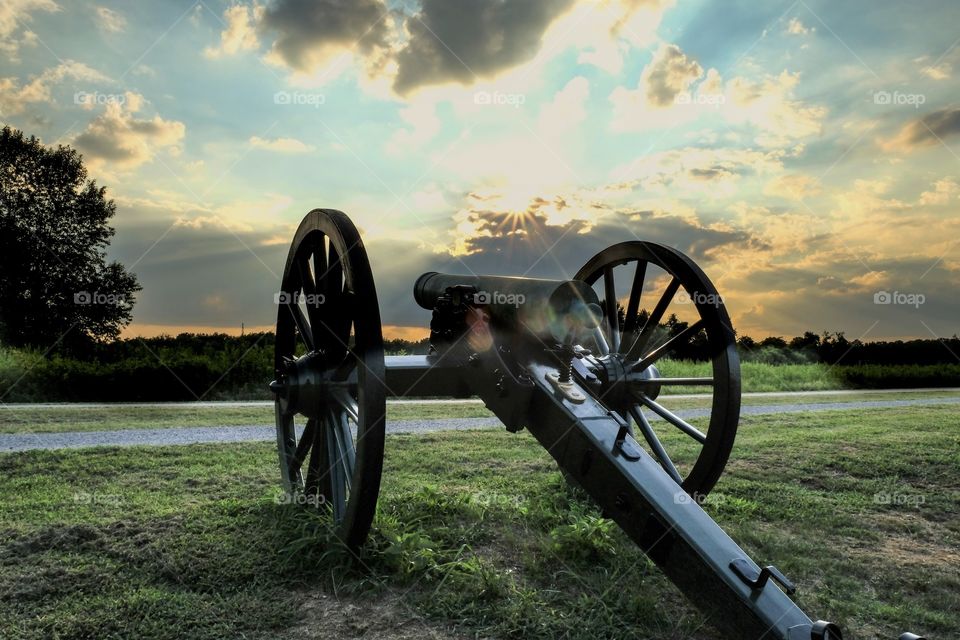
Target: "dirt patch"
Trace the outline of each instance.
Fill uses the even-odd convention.
[[[468,637],[443,626],[425,620],[402,602],[402,594],[390,593],[364,598],[348,599],[317,592],[304,593],[300,607],[301,622],[294,627],[284,630],[282,636],[294,640],[347,640],[352,639],[375,640],[464,640]]]

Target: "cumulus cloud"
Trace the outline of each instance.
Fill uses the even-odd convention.
[[[686,147],[640,157],[612,171],[611,178],[647,192],[666,194],[667,193],[713,197],[729,196],[736,192],[740,181],[746,177],[773,175],[782,171],[784,152],[751,149]]]
[[[52,0],[6,0],[0,4],[0,51],[15,61],[18,55],[19,49],[22,45],[29,45],[36,41],[36,35],[23,26],[32,20],[32,13],[40,11],[50,13],[61,10],[59,5]],[[18,27],[23,28],[19,38],[17,36]]]
[[[905,125],[895,137],[881,143],[882,147],[887,150],[911,151],[921,147],[936,145],[955,134],[960,132],[960,108],[948,107],[928,114]]]
[[[645,68],[640,79],[648,103],[657,107],[664,107],[672,105],[679,94],[687,90],[691,83],[702,76],[703,70],[697,61],[690,58],[678,47],[672,44],[666,44],[660,47],[650,63]]]
[[[647,47],[656,41],[656,29],[672,0],[534,0],[467,0],[454,4],[440,0],[425,0],[412,8],[390,8],[384,0],[277,0],[264,6],[233,6],[223,14],[228,27],[222,31],[219,44],[205,49],[206,56],[218,57],[267,46],[266,61],[292,70],[294,82],[315,86],[350,68],[361,70],[367,90],[408,96],[428,87],[452,87],[500,78],[507,73],[545,64],[547,60],[573,48],[579,54],[578,62],[597,66],[615,74],[621,70],[623,55],[632,47]]]
[[[790,35],[807,35],[814,31],[815,29],[805,26],[803,22],[797,17],[793,17],[788,22],[785,29],[785,32]]]
[[[786,175],[778,176],[766,184],[764,188],[764,194],[796,200],[804,199],[813,195],[819,194],[821,190],[819,180],[811,176],[810,175]]]
[[[609,95],[614,111],[611,127],[616,131],[642,130],[662,126],[675,126],[700,115],[688,105],[677,105],[679,96],[690,96],[689,89],[694,82],[703,76],[704,70],[697,61],[687,56],[680,48],[673,44],[662,44],[642,71],[636,89],[618,87]],[[705,83],[713,92],[717,90],[719,75],[712,68]]]
[[[537,125],[542,135],[548,138],[556,137],[576,127],[587,118],[586,103],[589,96],[589,82],[585,77],[579,76],[569,81],[554,97],[552,101],[546,104],[541,108],[538,118]]]
[[[303,73],[313,73],[340,53],[355,50],[361,54],[372,54],[374,50],[386,46],[389,22],[387,18],[390,13],[383,0],[279,0],[266,8],[258,25],[259,31],[276,37],[267,59]]]
[[[176,153],[185,134],[185,125],[178,121],[165,120],[158,115],[148,119],[140,119],[135,116],[142,106],[144,101],[141,95],[127,92],[124,101],[107,104],[104,112],[93,120],[74,140],[74,144],[95,167],[107,164],[123,169],[133,169],[151,160],[157,149],[164,148]]]
[[[256,136],[250,138],[249,142],[252,147],[283,153],[304,153],[314,151],[315,147],[293,138],[283,137],[270,139],[266,139]]]
[[[67,59],[56,66],[45,70],[41,73],[31,78],[29,82],[21,87],[16,78],[6,78],[0,79],[0,111],[6,114],[17,114],[22,112],[28,103],[52,102],[51,89],[66,80],[72,80],[93,83],[109,83],[110,79],[98,71],[82,63]]]
[[[926,206],[931,205],[935,206],[944,205],[956,199],[960,191],[960,185],[952,178],[943,178],[935,182],[932,191],[925,191],[920,195],[919,204]]]
[[[739,77],[731,79],[727,91],[728,98],[721,110],[726,118],[732,123],[749,125],[758,130],[755,140],[759,145],[771,147],[789,145],[797,140],[821,134],[822,122],[828,111],[821,105],[808,105],[794,98],[794,92],[800,80],[800,74],[784,71],[777,76],[769,75],[757,81]]]
[[[126,26],[127,22],[123,15],[106,7],[98,6],[95,9],[97,26],[103,31],[108,32],[122,32]]]
[[[436,105],[432,102],[414,102],[400,111],[400,117],[408,127],[397,130],[386,143],[386,150],[392,154],[399,154],[406,153],[425,144],[436,136],[440,132],[442,125],[441,121],[436,112]]]
[[[783,147],[802,139],[819,134],[827,111],[824,106],[807,104],[795,98],[794,94],[801,75],[784,70],[778,75],[766,75],[752,78],[736,76],[725,82],[714,68],[704,71],[697,61],[689,57],[677,45],[663,44],[641,73],[639,86],[632,90],[618,87],[608,96],[614,108],[610,126],[613,131],[641,131],[666,127],[675,127],[704,118],[720,119],[731,125],[739,125],[751,128],[754,142],[764,147]]]
[[[469,84],[477,77],[488,77],[500,71],[532,59],[539,50],[542,36],[552,21],[571,4],[571,0],[524,0],[520,2],[490,2],[486,0],[467,0],[454,5],[444,0],[424,0],[419,13],[407,21],[408,41],[397,57],[398,71],[394,85],[398,92],[405,93],[420,86],[450,82]]]
[[[256,50],[259,46],[256,30],[256,24],[263,14],[263,8],[259,6],[249,7],[245,5],[236,5],[226,9],[224,13],[224,20],[226,24],[220,36],[220,41],[217,46],[204,48],[205,57],[216,58],[227,55],[232,55],[242,51]]]

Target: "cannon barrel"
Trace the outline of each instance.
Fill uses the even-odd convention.
[[[446,274],[428,271],[419,277],[414,286],[414,298],[421,307],[430,310],[436,307],[438,299],[451,288],[468,287],[474,289],[473,304],[487,308],[494,324],[507,329],[523,329],[543,339],[563,340],[566,335],[598,326],[602,312],[596,292],[591,286],[581,280],[557,280],[502,276]]]

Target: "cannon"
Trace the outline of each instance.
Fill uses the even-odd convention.
[[[284,490],[301,502],[327,510],[340,540],[353,550],[364,544],[375,515],[383,465],[386,397],[478,396],[511,433],[527,429],[551,455],[570,482],[578,484],[725,635],[732,639],[839,640],[843,635],[834,623],[809,618],[790,598],[796,586],[774,566],[757,564],[701,508],[702,500],[720,478],[732,449],[739,419],[741,379],[734,332],[721,296],[703,271],[689,258],[670,246],[644,241],[624,241],[599,252],[568,280],[425,273],[413,285],[414,300],[431,313],[429,355],[385,356],[374,277],[361,237],[349,218],[339,210],[317,209],[307,213],[291,242],[278,295],[274,382],[280,477]],[[713,393],[708,425],[702,431],[669,409],[661,391],[667,387],[699,387]],[[712,364],[709,377],[662,376],[656,364],[669,354],[680,353],[694,341]],[[696,451],[692,463],[678,464],[663,444],[646,411],[686,436]],[[691,317],[674,331],[663,331],[664,314],[677,296],[683,296]],[[664,286],[655,302],[641,299],[654,272]],[[626,295],[619,295],[614,270],[630,274]],[[915,634],[904,633],[900,640],[923,640]]]

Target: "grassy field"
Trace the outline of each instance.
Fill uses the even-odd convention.
[[[529,435],[488,431],[389,437],[383,491],[375,530],[358,566],[330,541],[324,520],[277,501],[275,451],[268,443],[0,454],[0,637],[7,638],[426,638],[506,637],[527,638],[716,638],[709,625],[616,528],[562,481],[554,464]],[[758,562],[773,562],[800,585],[798,601],[812,615],[840,623],[847,638],[895,638],[906,629],[943,639],[960,637],[960,424],[955,406],[871,411],[848,411],[744,418],[731,464],[705,507]]]
[[[273,372],[272,337],[255,334],[240,338],[221,336],[196,336],[179,344],[158,338],[152,348],[143,340],[128,341],[104,348],[104,358],[115,349],[114,357],[104,361],[57,356],[47,357],[38,352],[0,347],[0,401],[7,403],[59,401],[114,401],[266,400],[270,398],[268,384]],[[960,364],[900,365],[856,365],[854,350],[839,364],[768,364],[764,361],[749,360],[758,356],[746,352],[742,366],[744,391],[797,391],[854,388],[897,388],[960,387]],[[665,375],[692,376],[709,375],[709,365],[705,363],[663,360],[658,363]],[[678,392],[695,392],[703,389],[674,389]]]
[[[0,407],[0,433],[41,433],[170,428],[202,426],[241,426],[274,424],[273,405],[212,406],[171,403],[161,406],[143,406],[119,404],[111,406],[64,406],[20,407],[11,404]],[[880,391],[858,392],[748,396],[743,398],[743,405],[800,404],[830,402],[853,402],[861,400],[909,400],[960,397],[960,390],[898,392]],[[466,402],[416,403],[387,403],[387,418],[389,422],[414,419],[487,418],[493,415],[478,401]],[[708,408],[711,402],[709,398],[678,397],[663,400],[665,405],[672,409]]]

